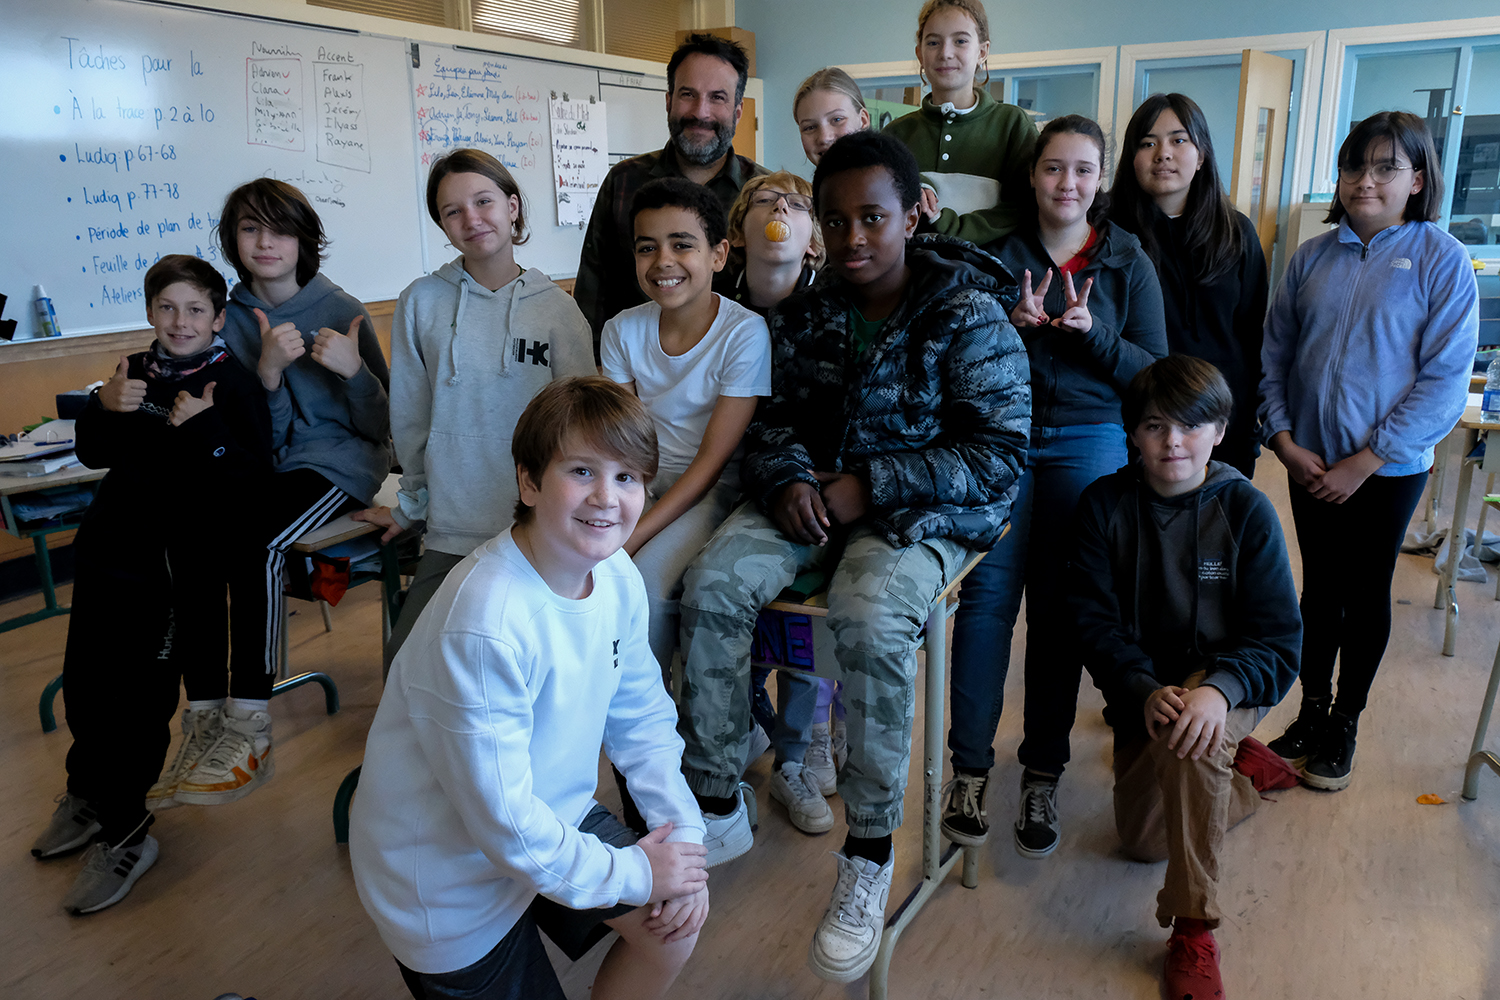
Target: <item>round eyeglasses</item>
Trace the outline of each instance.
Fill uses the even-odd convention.
[[[751,206],[758,207],[774,207],[779,200],[785,200],[790,210],[807,213],[811,213],[813,207],[811,198],[802,194],[782,192],[770,189],[760,189],[753,193],[750,199]]]
[[[1383,185],[1390,183],[1400,172],[1414,169],[1410,166],[1399,167],[1392,163],[1383,162],[1370,165],[1363,164],[1343,166],[1339,167],[1339,175],[1341,180],[1346,183],[1353,184],[1358,183],[1368,171],[1376,184]]]

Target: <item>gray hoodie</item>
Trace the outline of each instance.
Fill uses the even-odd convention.
[[[464,557],[511,524],[518,492],[510,441],[519,416],[536,393],[554,378],[595,374],[591,330],[572,298],[534,267],[494,292],[468,276],[459,258],[414,281],[401,294],[392,327],[391,427],[402,474],[396,520],[404,526],[426,520],[428,549]]]
[[[254,308],[263,310],[272,326],[294,322],[308,351],[285,370],[280,388],[267,395],[272,421],[274,462],[277,472],[309,467],[362,503],[369,505],[391,468],[387,387],[390,375],[372,322],[363,305],[322,274],[317,274],[292,297],[274,308],[257,297],[243,281],[232,289],[222,336],[237,361],[252,373],[257,369],[262,344]],[[326,327],[345,334],[355,315],[363,316],[358,337],[362,368],[347,381],[312,359],[311,348],[319,329]]]

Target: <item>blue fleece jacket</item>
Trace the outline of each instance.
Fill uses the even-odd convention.
[[[1477,286],[1468,254],[1460,243],[1431,222],[1409,222],[1380,232],[1365,246],[1344,219],[1337,230],[1311,239],[1294,253],[1267,315],[1263,346],[1260,415],[1264,440],[1288,430],[1296,443],[1320,456],[1329,466],[1368,447],[1385,462],[1376,475],[1401,476],[1422,472],[1432,466],[1435,444],[1448,434],[1464,411],[1478,333]]]

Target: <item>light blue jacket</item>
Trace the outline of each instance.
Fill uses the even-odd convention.
[[[1329,466],[1368,447],[1385,462],[1376,475],[1403,476],[1426,471],[1433,464],[1434,446],[1452,430],[1464,411],[1478,335],[1478,289],[1469,256],[1460,243],[1431,222],[1410,222],[1381,231],[1366,247],[1344,219],[1337,230],[1308,240],[1292,257],[1266,317],[1259,415],[1265,440],[1286,429],[1297,444],[1318,454]]]

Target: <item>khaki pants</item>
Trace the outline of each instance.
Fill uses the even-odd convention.
[[[1158,896],[1157,916],[1161,927],[1170,927],[1174,916],[1199,919],[1216,928],[1222,916],[1217,903],[1219,856],[1225,832],[1257,809],[1260,799],[1249,778],[1231,769],[1239,742],[1253,730],[1263,714],[1261,709],[1241,708],[1228,712],[1224,738],[1217,752],[1198,759],[1178,759],[1175,750],[1167,750],[1167,736],[1154,740],[1147,738],[1116,747],[1114,758],[1114,804],[1117,828],[1127,856],[1145,862],[1168,860],[1165,885]],[[1191,690],[1203,682],[1205,674],[1199,671],[1182,684]]]

